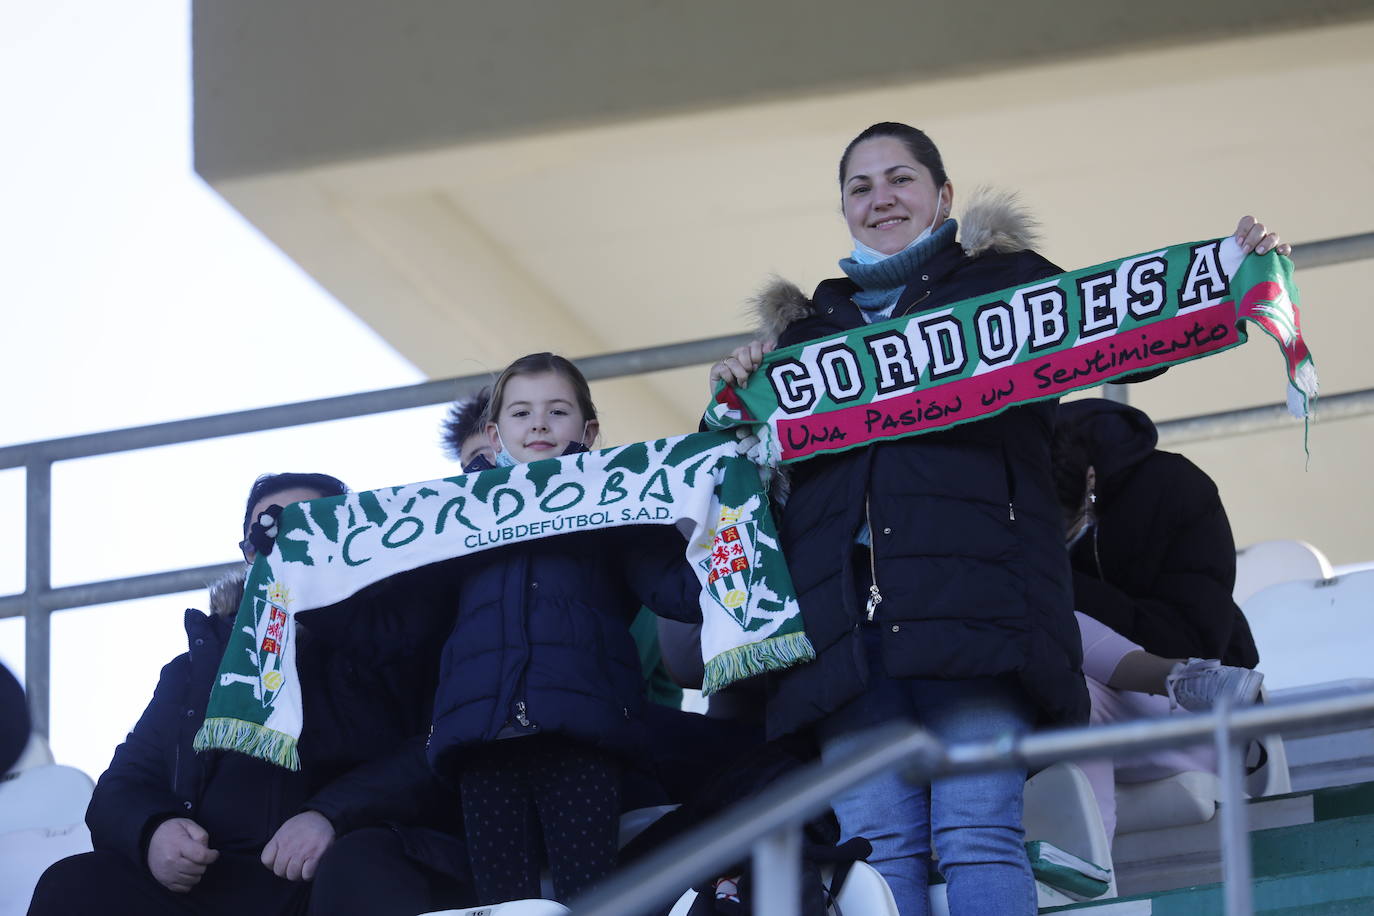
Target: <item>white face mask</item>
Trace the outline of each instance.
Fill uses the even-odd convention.
[[[931,235],[942,212],[944,206],[941,198],[937,196],[937,206],[931,222],[921,233],[900,251],[890,255],[884,254],[868,246],[857,239],[851,238],[853,244],[852,259],[861,264],[874,264],[908,250],[922,242]]]

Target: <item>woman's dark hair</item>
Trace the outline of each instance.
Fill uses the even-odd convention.
[[[1075,424],[1062,422],[1057,424],[1051,442],[1052,476],[1057,498],[1062,510],[1069,515],[1076,513],[1083,504],[1086,491],[1087,470],[1093,463],[1090,440],[1081,428]]]
[[[839,181],[842,188],[844,184],[848,165],[852,152],[857,145],[867,140],[884,137],[896,139],[904,144],[914,159],[928,169],[937,188],[942,187],[948,180],[939,150],[928,136],[921,130],[899,122],[880,122],[867,128],[852,140],[844,150],[839,165]]]
[[[254,481],[246,502],[243,529],[244,535],[247,536],[252,520],[250,516],[254,505],[265,497],[291,489],[304,488],[318,491],[324,497],[341,495],[350,491],[347,486],[335,477],[320,473],[270,473],[261,475]]]
[[[487,411],[487,419],[493,421],[499,415],[503,402],[505,389],[510,379],[516,376],[527,376],[552,372],[565,378],[573,387],[584,421],[597,420],[597,415],[591,396],[589,384],[579,369],[569,359],[547,352],[525,355],[511,363],[501,374],[492,391]]]
[[[487,417],[488,408],[492,395],[492,390],[489,385],[467,399],[453,402],[441,424],[441,444],[446,455],[454,460],[460,460],[463,443],[474,434],[484,430]]]

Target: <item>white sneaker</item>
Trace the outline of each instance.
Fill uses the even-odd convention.
[[[1230,697],[1232,706],[1251,705],[1257,700],[1264,674],[1248,668],[1221,665],[1217,659],[1193,659],[1176,664],[1166,680],[1166,688],[1172,708],[1182,707],[1188,711],[1199,712],[1210,710],[1222,696]]]

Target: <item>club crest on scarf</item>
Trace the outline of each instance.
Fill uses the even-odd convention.
[[[251,644],[244,648],[252,674],[243,674],[228,670],[220,674],[219,683],[222,688],[234,684],[243,684],[251,688],[255,700],[259,701],[264,709],[272,706],[285,681],[283,660],[291,633],[288,623],[289,594],[287,589],[281,582],[273,581],[267,588],[265,597],[251,596],[253,625],[241,627],[243,631],[251,640]]]
[[[714,600],[744,628],[750,629],[745,606],[750,590],[756,539],[752,522],[742,522],[740,510],[726,510],[721,513],[720,525],[713,536],[711,552],[699,565],[706,574],[706,586]]]

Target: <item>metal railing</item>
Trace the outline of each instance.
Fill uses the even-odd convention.
[[[915,725],[895,725],[873,730],[867,742],[839,761],[809,765],[625,869],[571,905],[574,916],[627,916],[661,906],[694,884],[718,875],[751,852],[755,916],[797,916],[800,912],[799,863],[802,825],[828,808],[831,798],[893,767],[904,767],[912,782],[924,783],[934,778],[1016,767],[1033,770],[1061,761],[1083,760],[1209,741],[1216,743],[1221,791],[1218,815],[1227,916],[1248,916],[1253,913],[1248,818],[1243,790],[1245,741],[1273,734],[1319,734],[1374,720],[1374,680],[1344,683],[1326,692],[1314,688],[1299,696],[1234,710],[1225,704],[1210,713],[1043,732],[982,742],[946,745]]]
[[[484,374],[150,425],[0,447],[0,469],[26,468],[25,589],[22,594],[0,596],[0,618],[25,617],[25,680],[35,732],[49,734],[51,612],[165,594],[201,587],[237,564],[228,563],[51,588],[51,511],[52,465],[56,462],[442,404],[471,394],[491,380]],[[747,333],[580,358],[576,362],[590,381],[710,363],[750,338]],[[1162,444],[1279,427],[1287,421],[1281,405],[1220,413],[1159,424]],[[1373,232],[1301,244],[1293,249],[1292,258],[1298,267],[1311,268],[1374,258]],[[1319,408],[1326,419],[1374,413],[1374,389],[1323,398]]]

